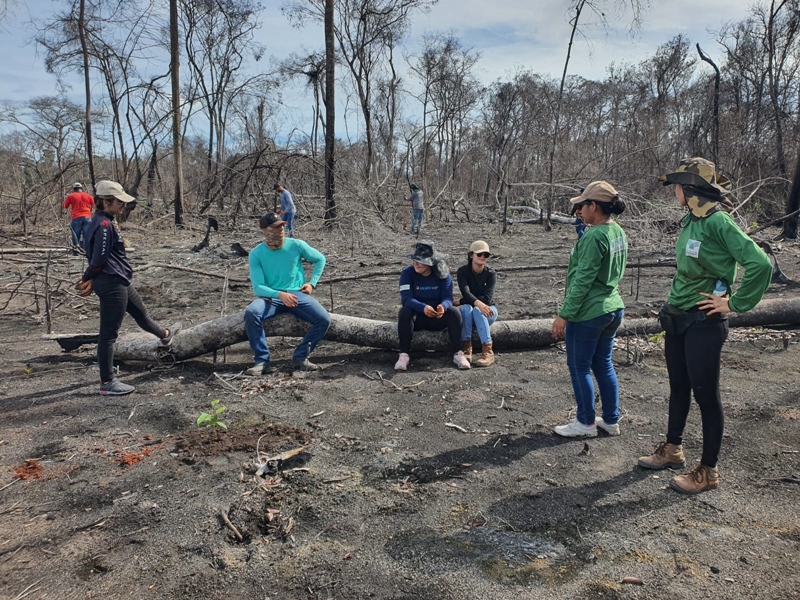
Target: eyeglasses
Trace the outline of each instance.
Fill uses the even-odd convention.
[[[490,257],[490,253],[488,252],[479,252],[481,253],[476,253],[476,256],[483,258],[488,258]]]

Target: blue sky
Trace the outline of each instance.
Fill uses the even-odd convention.
[[[416,15],[409,35],[407,52],[414,52],[418,40],[426,33],[451,31],[465,44],[482,54],[477,74],[484,83],[511,76],[520,68],[560,77],[570,31],[568,8],[571,3],[567,0],[441,0],[429,13]],[[630,15],[614,13],[615,0],[595,1],[611,8],[606,12],[610,27],[602,27],[589,11],[582,15],[584,37],[577,37],[573,50],[569,72],[589,78],[602,78],[611,62],[637,63],[653,55],[657,47],[680,33],[686,34],[692,42],[699,42],[705,51],[722,62],[722,54],[712,35],[726,21],[737,21],[745,17],[752,2],[747,0],[653,0],[653,6],[645,12],[642,30],[632,35],[628,30]],[[45,72],[43,59],[31,41],[34,30],[28,22],[32,13],[39,21],[63,3],[51,0],[19,0],[15,15],[4,26],[5,31],[0,35],[0,53],[4,58],[4,78],[0,101],[23,101],[36,95],[52,95],[57,92],[54,78]],[[292,28],[280,11],[282,0],[264,0],[263,26],[258,33],[259,40],[267,49],[267,55],[281,60],[292,52],[322,49],[322,27],[315,26],[300,30]],[[312,101],[306,90],[299,86],[282,90],[282,98],[288,122],[295,118],[301,121]],[[81,81],[76,73],[73,93],[80,102]]]

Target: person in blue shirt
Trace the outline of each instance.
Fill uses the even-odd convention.
[[[294,238],[294,225],[296,209],[293,199],[292,194],[280,184],[275,184],[274,189],[280,196],[280,205],[278,213],[286,223],[285,228],[289,237]]]
[[[470,365],[461,348],[462,317],[459,309],[453,305],[453,282],[442,256],[435,252],[433,242],[426,240],[422,240],[416,243],[414,254],[407,256],[413,263],[401,272],[399,286],[401,305],[398,317],[398,331],[400,354],[395,366],[396,371],[406,371],[410,360],[409,354],[414,331],[424,330],[439,331],[447,329],[453,355],[453,361],[459,369],[469,369]]]

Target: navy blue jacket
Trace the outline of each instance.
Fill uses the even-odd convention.
[[[83,275],[83,282],[94,278],[103,273],[120,277],[129,285],[132,280],[132,269],[127,259],[122,236],[113,223],[113,217],[107,213],[97,210],[91,219],[84,241],[84,247],[89,263],[87,268]]]
[[[401,271],[399,286],[402,306],[410,308],[423,314],[426,305],[436,308],[440,303],[446,311],[453,305],[453,285],[451,276],[447,275],[446,279],[439,279],[434,272],[425,277],[416,273],[413,266],[409,266]]]

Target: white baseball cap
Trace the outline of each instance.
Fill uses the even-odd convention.
[[[116,198],[125,203],[131,202],[135,200],[135,198],[125,192],[120,183],[108,180],[102,180],[97,182],[96,187],[96,195],[101,197],[110,196]]]

